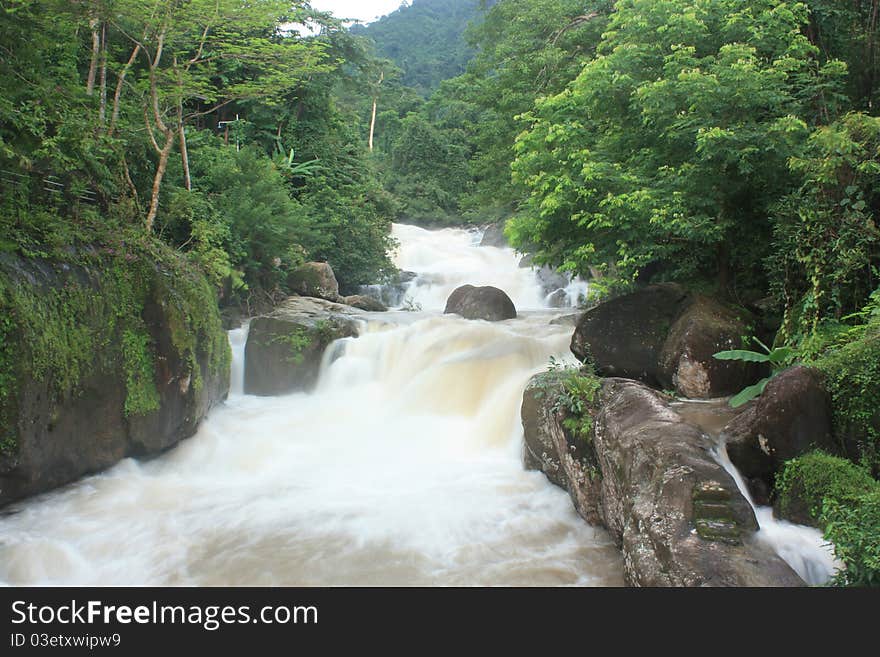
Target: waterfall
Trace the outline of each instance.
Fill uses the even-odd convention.
[[[405,286],[412,312],[371,313],[361,322],[360,336],[337,341],[326,351],[315,391],[270,398],[243,395],[244,355],[248,325],[228,332],[233,355],[230,397],[203,422],[196,435],[159,458],[144,463],[129,458],[108,471],[15,506],[0,521],[0,584],[30,585],[622,585],[623,559],[605,530],[589,526],[574,512],[569,496],[538,472],[523,471],[520,456],[523,437],[519,414],[523,390],[532,375],[545,369],[550,359],[575,364],[568,347],[572,328],[549,323],[565,311],[547,308],[545,292],[533,269],[519,267],[519,258],[511,248],[478,247],[480,232],[452,229],[433,231],[395,224],[396,265],[413,273]],[[754,507],[761,527],[757,539],[766,541],[811,584],[825,581],[836,565],[817,531],[776,521],[769,509]],[[449,292],[464,283],[495,286],[507,291],[520,312],[518,319],[490,323],[441,314]],[[717,458],[749,495],[721,446]],[[574,302],[587,286],[575,279],[565,290]]]
[[[230,397],[203,422],[196,435],[161,457],[144,463],[128,459],[106,472],[18,505],[0,521],[0,582],[17,585],[622,585],[622,559],[606,531],[586,525],[573,509],[567,494],[549,483],[542,473],[523,471],[520,459],[522,436],[519,414],[522,392],[531,374],[545,369],[550,357],[575,362],[568,350],[571,328],[548,323],[561,312],[543,308],[543,294],[531,270],[519,268],[514,250],[474,246],[480,234],[461,230],[430,231],[395,225],[398,264],[416,273],[409,292],[423,311],[371,314],[356,338],[341,340],[327,349],[316,391],[277,397],[258,397],[241,394],[247,326],[228,332],[233,354]],[[517,319],[492,324],[442,314],[447,294],[462,283],[495,285],[507,291],[522,312]]]
[[[478,286],[490,285],[504,290],[512,300],[517,309],[526,311],[545,309],[549,306],[553,290],[548,294],[542,287],[538,270],[518,265],[520,260],[513,249],[479,245],[482,233],[478,231],[451,228],[432,231],[413,226],[395,224],[391,234],[400,244],[394,255],[394,264],[402,270],[416,274],[403,291],[405,302],[414,307],[426,310],[443,310],[448,297],[455,288],[467,284]],[[586,296],[589,284],[577,278],[562,281],[560,286],[565,302],[554,306],[577,307]]]
[[[842,564],[834,558],[832,546],[824,538],[821,531],[814,528],[796,524],[775,518],[772,507],[757,506],[754,502],[742,477],[729,458],[725,444],[719,441],[715,450],[716,459],[734,479],[740,491],[746,498],[753,509],[760,528],[756,538],[767,544],[810,585],[822,585],[827,583]]]

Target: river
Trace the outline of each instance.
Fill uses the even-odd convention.
[[[340,341],[328,350],[317,389],[309,394],[261,397],[242,395],[243,352],[248,327],[229,332],[233,355],[232,390],[226,403],[212,411],[195,436],[158,458],[142,463],[129,458],[108,471],[12,507],[0,523],[0,581],[13,585],[438,585],[622,586],[622,559],[605,530],[588,526],[577,516],[566,493],[550,484],[541,473],[524,471],[521,464],[522,430],[518,412],[525,383],[553,359],[574,363],[568,348],[572,327],[549,322],[571,310],[546,308],[546,295],[532,270],[520,267],[513,249],[478,246],[479,232],[451,229],[432,231],[395,224],[397,266],[414,274],[402,310],[366,315],[359,338]],[[495,323],[475,322],[441,314],[448,294],[463,283],[496,285],[508,292],[519,310],[518,319]],[[576,280],[565,291],[573,304],[586,285]]]

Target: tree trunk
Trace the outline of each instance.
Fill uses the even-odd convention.
[[[93,95],[97,73],[100,50],[100,35],[98,29],[99,22],[97,18],[90,18],[89,25],[92,36],[92,48],[90,64],[87,81],[86,91],[87,95]]]
[[[376,117],[377,109],[377,98],[374,97],[372,108],[372,114],[370,126],[369,137],[369,149],[371,153],[374,148],[374,133]]]
[[[384,70],[380,75],[377,85],[376,95],[374,97],[372,107],[372,113],[369,134],[369,149],[372,153],[374,146],[374,134],[377,110],[378,94],[378,86],[384,81]]]
[[[112,135],[114,131],[119,118],[121,98],[124,82],[127,73],[133,64],[140,52],[140,46],[138,43],[134,48],[128,60],[119,74],[113,100],[113,106],[110,123],[107,134]]]
[[[179,128],[179,143],[181,154],[181,158],[184,176],[184,184],[187,191],[191,191],[192,187],[188,154],[188,150],[185,132],[185,127],[181,121]]]
[[[100,97],[99,122],[101,126],[105,125],[107,105],[107,56],[106,33],[106,23],[102,24],[101,37],[100,74]]]
[[[880,2],[873,0],[872,4],[870,20],[867,32],[867,66],[866,97],[868,109],[873,110],[874,102],[873,104],[876,73],[876,35],[878,20],[878,13],[880,13]]]
[[[165,143],[159,155],[159,160],[154,178],[152,190],[150,208],[146,219],[145,226],[147,233],[151,233],[158,212],[161,183],[167,167],[168,161],[174,143],[175,131],[166,131],[165,136]]]

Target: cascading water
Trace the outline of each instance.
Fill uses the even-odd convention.
[[[396,257],[400,267],[417,272],[408,292],[425,311],[370,315],[360,337],[335,344],[326,356],[316,392],[267,398],[242,395],[242,366],[247,327],[229,333],[234,356],[231,394],[226,404],[214,410],[195,436],[164,456],[148,462],[125,461],[109,471],[20,505],[0,522],[0,580],[8,584],[303,585],[622,585],[622,559],[605,531],[587,526],[574,512],[567,494],[549,483],[542,474],[521,469],[522,430],[517,416],[523,388],[531,374],[545,368],[550,356],[567,361],[570,329],[549,325],[554,312],[541,309],[543,296],[531,270],[519,268],[513,250],[471,246],[475,236],[459,229],[436,232],[395,225],[401,245]],[[490,284],[506,290],[521,309],[532,309],[515,320],[491,324],[440,315],[448,293],[461,283]]]
[[[798,573],[810,585],[820,585],[828,582],[836,570],[843,566],[834,557],[832,548],[817,529],[791,523],[774,517],[772,507],[760,506],[755,503],[743,478],[728,456],[726,445],[719,436],[723,428],[734,415],[726,402],[714,400],[704,401],[689,400],[677,402],[673,405],[678,413],[690,422],[700,427],[705,433],[706,439],[713,442],[713,453],[717,461],[733,478],[739,490],[749,503],[754,511],[759,527],[757,539],[764,542]]]
[[[478,286],[491,285],[504,290],[512,300],[517,309],[526,311],[548,308],[548,295],[543,289],[533,268],[519,266],[519,261],[512,249],[487,246],[478,247],[482,235],[478,232],[455,229],[432,231],[414,226],[395,224],[391,233],[400,245],[395,255],[395,263],[400,269],[416,274],[404,292],[407,302],[414,307],[430,310],[443,310],[448,297],[455,288],[465,284]],[[587,293],[589,284],[576,278],[564,281],[560,288],[563,292],[564,302],[561,306],[576,307]]]
[[[326,353],[318,386],[314,393],[265,398],[243,395],[243,365],[248,326],[229,332],[233,356],[230,398],[203,423],[197,434],[164,456],[148,462],[126,460],[109,471],[14,507],[0,522],[0,582],[8,584],[137,585],[622,585],[622,559],[605,531],[588,526],[576,514],[566,493],[550,484],[542,474],[521,469],[522,432],[518,411],[526,381],[552,358],[573,363],[568,347],[571,329],[548,323],[554,316],[533,270],[520,268],[513,249],[476,246],[480,234],[456,229],[432,231],[396,224],[396,265],[415,274],[405,290],[409,305],[424,310],[368,315],[359,337],[335,343]],[[770,509],[755,507],[764,539],[811,584],[826,580],[835,565],[817,531],[774,520]],[[489,324],[440,315],[449,292],[465,283],[503,288],[522,312],[519,319]],[[565,294],[574,302],[587,284],[574,280]],[[722,448],[717,458],[748,492]]]
[[[716,446],[716,459],[734,479],[740,491],[746,498],[753,509],[760,529],[757,535],[758,540],[765,542],[809,584],[814,585],[826,584],[831,578],[835,571],[843,565],[834,558],[832,547],[824,540],[821,530],[794,524],[774,517],[772,507],[759,506],[755,504],[742,477],[729,458],[725,444],[719,442]]]

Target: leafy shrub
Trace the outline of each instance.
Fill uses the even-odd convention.
[[[596,411],[597,394],[601,386],[601,379],[586,367],[573,367],[567,366],[551,358],[548,376],[541,384],[544,395],[551,389],[555,395],[551,409],[553,413],[563,413],[562,426],[575,437],[587,443],[592,442],[593,428],[593,415]]]
[[[880,586],[880,484],[872,478],[867,470],[844,459],[828,455],[817,451],[789,461],[777,478],[777,490],[783,510],[797,504],[804,505],[817,524],[823,527],[825,537],[833,544],[835,556],[846,566],[835,575],[834,584],[850,586]]]
[[[849,586],[880,586],[880,487],[875,487],[875,491],[841,500],[827,499],[823,507],[823,516],[826,520],[825,536],[834,544],[835,555],[845,564],[846,568],[836,573],[835,584]]]

